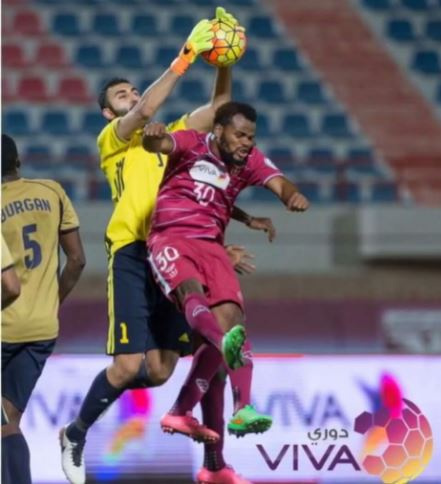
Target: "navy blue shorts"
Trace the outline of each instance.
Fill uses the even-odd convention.
[[[176,308],[162,293],[155,281],[147,260],[147,248],[143,242],[134,242],[116,251],[110,258],[108,284],[108,305],[109,327],[107,343],[107,355],[144,353],[152,349],[165,349],[177,351],[181,355],[191,354],[191,330],[184,317]]]
[[[4,397],[12,403],[16,409],[23,413],[26,407],[35,386],[42,372],[48,357],[52,354],[56,340],[52,340],[21,343],[10,343],[2,342],[2,397]]]

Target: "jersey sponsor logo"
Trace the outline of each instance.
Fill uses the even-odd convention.
[[[211,162],[204,160],[199,160],[193,165],[189,171],[190,175],[194,180],[212,185],[213,186],[224,190],[228,187],[230,180],[229,174],[222,170]]]

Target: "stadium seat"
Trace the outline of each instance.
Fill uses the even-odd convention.
[[[303,70],[296,50],[287,48],[280,48],[275,50],[273,56],[273,62],[274,66],[282,70],[287,71],[301,71]]]
[[[312,203],[319,203],[325,201],[321,194],[320,187],[318,183],[311,181],[297,181],[296,185],[301,193]]]
[[[425,29],[425,33],[426,37],[432,40],[439,42],[441,42],[441,19],[437,20],[429,20],[426,25]],[[441,9],[441,5],[440,3],[440,7]]]
[[[123,45],[118,48],[115,55],[114,62],[119,68],[136,69],[141,69],[145,68],[145,64],[142,57],[142,53],[140,48],[136,45]]]
[[[57,180],[61,185],[69,198],[73,201],[79,200],[78,199],[78,195],[74,180],[60,179],[59,177]]]
[[[325,135],[329,136],[333,138],[349,138],[353,136],[353,134],[348,120],[345,114],[324,114],[321,124],[321,132]]]
[[[91,200],[103,200],[107,201],[111,200],[111,191],[108,183],[104,180],[98,180],[92,179],[94,180],[90,180],[88,188],[88,198]]]
[[[40,129],[44,134],[57,135],[67,135],[71,133],[69,122],[69,116],[67,112],[59,110],[55,110],[53,111],[48,111],[43,113],[40,125]]]
[[[188,79],[183,79],[179,84],[178,92],[178,96],[187,101],[197,103],[206,103],[209,98],[207,91],[206,86],[201,80],[197,79],[192,80]]]
[[[39,45],[36,52],[34,62],[37,65],[49,68],[59,69],[67,66],[67,62],[66,58],[65,51],[60,44],[53,42],[47,42]]]
[[[353,161],[357,162],[358,161],[365,162],[374,163],[374,157],[371,149],[367,147],[350,147],[345,158],[349,161]]]
[[[428,11],[430,7],[429,0],[401,0],[401,2],[402,6],[410,10],[417,11]]]
[[[237,66],[245,70],[258,70],[262,69],[262,64],[258,50],[254,48],[248,47],[245,53],[241,59],[237,64]]]
[[[282,171],[286,172],[294,169],[294,165],[296,157],[295,153],[291,147],[285,146],[280,146],[272,148],[268,151],[268,156]]]
[[[16,99],[16,94],[12,87],[12,83],[11,83],[9,78],[4,75],[3,74],[1,81],[1,99],[3,103],[4,104],[11,103],[15,101]]]
[[[171,18],[170,27],[170,32],[173,32],[174,35],[181,37],[186,38],[192,30],[195,24],[197,23],[198,19],[191,15],[176,15]]]
[[[237,101],[242,102],[249,102],[250,98],[249,93],[248,93],[245,85],[242,81],[238,79],[234,79],[232,83],[232,90],[233,94],[232,98]]]
[[[94,136],[98,135],[101,130],[105,126],[106,122],[101,113],[94,111],[88,111],[83,114],[81,124],[81,131],[82,133]]]
[[[166,111],[164,115],[162,116],[163,120],[164,123],[167,124],[177,120],[184,114],[184,112],[174,111]]]
[[[332,201],[338,203],[343,202],[358,203],[362,201],[361,192],[359,184],[354,182],[338,182],[333,185],[332,190]]]
[[[412,63],[412,68],[424,74],[430,75],[437,74],[441,73],[441,68],[439,56],[437,52],[433,50],[422,50],[415,53]]]
[[[391,0],[363,0],[363,4],[369,9],[379,11],[386,11],[391,9]]]
[[[413,25],[409,20],[405,19],[392,19],[388,21],[386,29],[386,35],[390,38],[398,42],[411,42],[417,40],[414,32]]]
[[[81,35],[80,22],[78,16],[74,14],[70,13],[58,13],[52,20],[52,31],[56,34],[67,36],[77,36]]]
[[[256,2],[255,0],[230,0],[230,2],[232,5],[244,7],[251,7],[255,6]]]
[[[12,30],[15,34],[19,34],[27,36],[35,36],[43,34],[43,27],[42,27],[39,15],[35,12],[30,10],[26,10],[24,11],[18,11],[15,16],[12,23]]]
[[[301,81],[298,85],[297,90],[296,97],[298,101],[307,104],[316,105],[325,104],[326,100],[325,96],[323,92],[322,86],[319,82],[313,81]]]
[[[40,167],[45,166],[53,163],[53,157],[50,145],[46,144],[31,144],[26,147],[24,154],[24,159],[27,164],[27,162],[38,165]]]
[[[92,23],[92,32],[101,36],[108,37],[120,36],[121,32],[118,19],[115,14],[107,13],[103,14],[98,12],[94,17]]]
[[[286,115],[283,121],[282,130],[285,134],[292,136],[296,138],[309,138],[313,136],[313,131],[311,127],[309,118],[303,112],[298,114],[290,114]]]
[[[130,32],[136,35],[150,37],[154,37],[158,35],[158,29],[156,17],[152,15],[134,15],[131,20]]]
[[[23,77],[19,80],[17,90],[17,96],[25,101],[36,102],[45,102],[49,101],[51,97],[48,92],[45,78],[36,76]]]
[[[282,103],[286,102],[286,97],[284,91],[285,91],[284,86],[281,82],[277,81],[262,81],[259,86],[257,94],[258,99],[266,102],[273,103]]]
[[[379,182],[375,182],[372,187],[371,200],[373,202],[378,202],[382,203],[387,202],[396,202],[398,199],[398,192],[397,185],[393,182],[388,182],[383,181]]]
[[[2,124],[2,129],[6,132],[11,135],[24,136],[31,135],[32,131],[27,111],[23,110],[11,110],[4,113],[4,118]]]
[[[335,156],[333,151],[332,148],[327,148],[323,147],[319,148],[316,147],[312,148],[308,151],[307,157],[310,162],[315,161],[319,162],[322,161],[328,161],[335,162]]]
[[[92,150],[90,146],[85,144],[73,144],[66,147],[63,157],[63,161],[73,167],[77,167],[82,169],[87,168],[98,166],[98,155],[96,150]]]
[[[95,68],[97,69],[105,67],[103,56],[102,48],[97,44],[84,44],[78,46],[74,56],[75,62],[85,68]]]
[[[3,67],[10,68],[26,68],[29,64],[29,63],[26,57],[25,52],[22,46],[18,44],[14,43],[7,43],[2,45],[2,63]]]
[[[256,16],[251,18],[250,18],[247,29],[247,35],[254,36],[266,39],[272,39],[277,36],[271,16]]]
[[[173,60],[177,54],[177,49],[175,45],[175,47],[167,46],[160,46],[156,51],[156,53],[154,61],[154,65],[158,67],[168,67]]]
[[[268,137],[272,134],[271,121],[269,117],[267,115],[263,114],[259,114],[257,119],[256,134],[257,139],[262,138]]]
[[[309,150],[307,157],[308,158],[307,165],[309,168],[318,174],[323,175],[332,176],[336,176],[338,169],[334,156],[332,149],[328,148],[313,148]]]
[[[93,99],[89,94],[86,80],[83,77],[71,76],[63,78],[59,79],[57,90],[57,97],[58,99],[73,103],[88,103]]]

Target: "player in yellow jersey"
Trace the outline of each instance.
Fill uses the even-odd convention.
[[[55,181],[43,179],[29,179],[20,177],[18,152],[13,139],[3,133],[2,138],[2,234],[10,250],[21,285],[21,295],[2,312],[2,483],[21,484],[31,484],[29,452],[25,439],[20,430],[20,420],[35,385],[49,356],[53,350],[59,329],[58,312],[59,305],[66,297],[78,280],[86,262],[79,233],[79,222],[73,206],[61,186]],[[59,246],[66,255],[66,262],[59,276]]]
[[[106,230],[106,238],[108,257],[108,307],[109,323],[107,353],[114,356],[112,364],[97,375],[86,396],[77,418],[60,432],[63,469],[70,483],[79,484],[85,483],[85,469],[83,451],[87,431],[97,419],[127,388],[156,386],[164,383],[171,375],[180,356],[191,352],[190,331],[185,319],[163,295],[155,283],[148,264],[145,242],[158,191],[167,162],[166,156],[146,152],[142,146],[143,126],[149,122],[172,91],[176,83],[199,54],[211,48],[213,35],[209,21],[204,19],[195,26],[179,54],[166,71],[142,94],[125,78],[114,78],[104,86],[99,96],[99,104],[103,115],[109,122],[99,135],[97,140],[101,167],[110,186],[114,208]],[[229,67],[217,70],[211,102],[168,125],[168,131],[191,129],[208,132],[211,128],[216,108],[231,99],[231,75]],[[235,217],[255,229],[272,230],[268,219],[253,218],[236,208]],[[236,19],[222,8],[217,8],[215,16],[237,24]],[[243,249],[232,254],[244,268]]]
[[[1,251],[2,269],[2,310],[11,304],[20,294],[20,282],[14,268],[14,263],[8,247],[2,234],[2,246]]]

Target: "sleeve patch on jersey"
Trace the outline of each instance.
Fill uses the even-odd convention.
[[[229,174],[221,170],[220,168],[206,160],[199,160],[192,166],[189,172],[191,177],[195,180],[201,182],[209,184],[220,189],[224,190],[228,187],[230,180]]]

